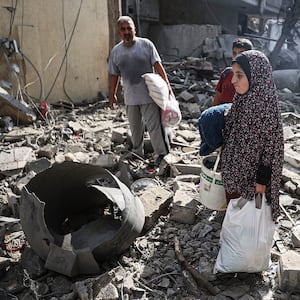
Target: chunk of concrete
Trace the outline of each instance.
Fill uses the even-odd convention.
[[[296,226],[292,229],[292,233],[291,238],[293,244],[295,248],[300,248],[300,226],[298,226],[300,225]]]
[[[25,169],[27,173],[31,171],[34,171],[35,173],[39,173],[47,169],[51,166],[51,161],[44,157],[43,157],[36,160],[28,162],[27,163],[25,166]]]
[[[45,157],[49,159],[53,159],[56,154],[58,150],[58,146],[57,145],[53,145],[49,144],[40,148],[38,152],[38,157]]]
[[[35,155],[33,152],[32,148],[28,147],[17,147],[19,148],[8,149],[10,150],[1,151],[0,156],[0,170],[1,172],[10,170],[23,169],[27,162],[35,160]]]
[[[174,165],[181,175],[191,174],[195,175],[199,175],[201,172],[201,165],[199,164],[176,164]],[[177,176],[177,174],[174,175]]]
[[[195,220],[196,208],[197,204],[195,199],[194,201],[194,196],[192,192],[190,193],[186,191],[182,190],[177,190],[174,196],[173,203],[170,210],[170,220],[185,224],[193,224]]]
[[[294,194],[296,193],[297,187],[295,184],[290,181],[289,181],[285,183],[284,186],[284,190],[289,193]]]
[[[281,255],[279,262],[278,275],[279,285],[280,289],[285,290],[291,290],[296,289],[299,287],[300,283],[300,254],[295,251],[291,250]]]
[[[125,142],[127,138],[127,129],[125,128],[114,128],[112,132],[111,141],[117,144],[121,144]]]
[[[284,159],[287,162],[292,166],[296,168],[300,168],[300,154],[292,149],[292,145],[290,144],[285,144]]]
[[[294,92],[300,92],[300,70],[298,69],[285,69],[283,70],[274,70],[273,73],[274,80],[277,87],[279,89],[287,88]]]
[[[116,165],[117,161],[117,159],[115,155],[111,153],[106,153],[108,154],[100,154],[97,159],[95,163],[94,164],[104,168],[112,168]]]
[[[159,186],[150,186],[145,189],[144,193],[139,197],[144,206],[145,214],[145,222],[143,230],[147,230],[151,228],[156,222],[158,218],[162,215],[166,215],[168,212],[170,203],[172,202],[173,193]]]
[[[178,97],[179,97],[186,101],[187,102],[194,98],[194,95],[190,93],[186,90],[185,90],[181,92]]]

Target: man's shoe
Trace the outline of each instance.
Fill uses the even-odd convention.
[[[159,155],[155,162],[155,167],[159,167],[162,161],[163,160],[165,155]]]

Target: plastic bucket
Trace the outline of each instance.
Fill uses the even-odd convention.
[[[199,199],[201,203],[205,206],[210,209],[219,211],[226,210],[227,206],[226,196],[224,187],[222,181],[221,173],[216,170],[218,166],[220,158],[220,154],[218,155],[210,155],[206,156],[202,159],[201,166],[200,182],[199,195]]]

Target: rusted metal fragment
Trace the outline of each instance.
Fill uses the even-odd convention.
[[[20,209],[21,224],[28,241],[34,251],[45,261],[48,269],[70,276],[81,274],[94,274],[99,272],[99,263],[118,255],[126,250],[143,229],[145,218],[144,208],[140,199],[132,194],[129,189],[110,172],[98,166],[71,162],[66,162],[57,164],[35,176],[22,190]]]

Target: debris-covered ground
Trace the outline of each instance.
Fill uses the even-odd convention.
[[[299,134],[300,130],[299,95],[280,90],[282,103],[285,138],[285,163],[282,180],[281,203],[282,213],[277,224],[272,251],[272,262],[268,270],[260,274],[214,274],[213,269],[219,248],[219,239],[223,215],[204,207],[199,201],[198,189],[201,159],[198,153],[199,139],[197,120],[202,110],[211,104],[214,89],[210,80],[206,80],[207,70],[199,60],[193,61],[166,66],[173,89],[180,103],[183,119],[181,123],[170,131],[172,161],[163,162],[158,169],[154,168],[150,142],[146,135],[146,155],[143,159],[129,155],[130,135],[123,105],[113,111],[109,109],[106,100],[74,106],[64,103],[51,106],[47,115],[32,125],[22,126],[4,122],[1,135],[0,228],[1,249],[0,254],[0,299],[188,299],[299,299],[300,293],[297,289],[299,280],[300,260],[289,253],[299,252],[300,240],[297,228],[300,208],[300,155]],[[125,253],[100,264],[100,273],[91,275],[78,275],[71,277],[46,269],[45,263],[31,248],[22,229],[19,211],[19,206],[22,188],[35,176],[55,163],[71,161],[105,167],[127,184],[138,197],[152,201],[147,191],[153,183],[158,189],[156,197],[166,201],[146,213],[145,229]],[[288,254],[295,271],[291,268],[289,275],[281,273],[288,281],[279,278],[280,259]],[[133,183],[146,178],[144,187],[138,187]],[[122,160],[128,168],[122,173],[120,166]]]

